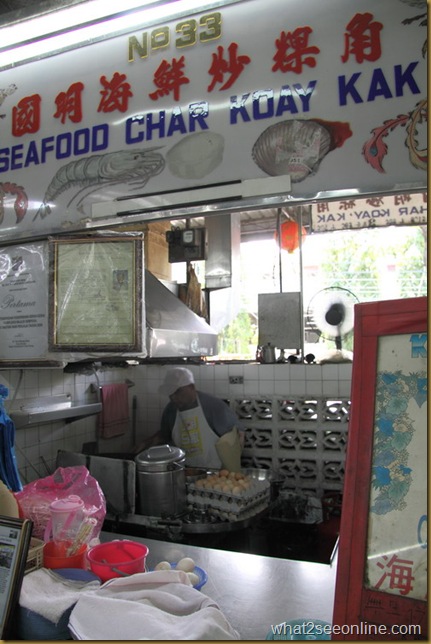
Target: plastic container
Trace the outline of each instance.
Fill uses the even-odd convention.
[[[85,517],[83,500],[78,495],[69,495],[68,497],[56,500],[51,503],[49,507],[50,511],[50,517],[45,530],[44,540],[47,542],[51,540],[58,542],[73,541],[77,534]]]
[[[136,573],[145,572],[145,563],[149,550],[146,545],[136,542],[128,540],[115,540],[94,546],[88,550],[86,555],[91,571],[96,575],[104,582],[110,579],[124,576],[128,576]]]
[[[45,568],[55,569],[62,568],[85,568],[85,554],[87,550],[87,545],[83,544],[77,552],[76,554],[69,556],[60,556],[56,542],[49,542],[44,544],[43,553],[43,564]]]

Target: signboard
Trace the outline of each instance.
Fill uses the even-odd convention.
[[[393,225],[427,225],[427,192],[414,194],[399,194],[388,196],[371,196],[365,199],[348,198],[332,202],[319,202],[311,205],[312,232],[324,232],[334,230],[365,228]]]
[[[332,639],[357,640],[383,639],[392,641],[402,639],[427,639],[428,610],[427,599],[428,578],[427,573],[427,350],[428,300],[424,297],[356,304],[354,328],[355,359],[353,364],[351,414],[349,424],[349,446],[346,463],[332,632]]]
[[[48,285],[49,281],[47,244],[43,242],[38,242],[33,244],[9,246],[0,249],[0,333],[1,355],[2,361],[18,364],[23,361],[32,361],[46,358],[48,353]]]
[[[426,189],[427,171],[426,120],[427,116],[426,5],[423,14],[403,0],[307,0],[287,2],[283,0],[242,0],[156,26],[137,25],[130,33],[8,69],[1,72],[0,143],[0,239],[7,240],[84,229],[92,219],[92,203],[205,186],[220,186],[231,181],[290,175],[292,200],[312,200],[341,190],[343,194],[383,193]]]

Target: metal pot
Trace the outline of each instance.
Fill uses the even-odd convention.
[[[276,363],[275,351],[275,347],[269,343],[263,346],[258,347],[257,354],[257,359],[262,363]]]
[[[150,447],[136,456],[135,461],[136,465],[138,500],[138,513],[147,516],[163,517],[176,516],[185,512],[186,502],[185,452],[177,447],[166,445]]]

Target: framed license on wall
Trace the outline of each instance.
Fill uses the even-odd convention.
[[[359,304],[355,306],[354,356],[352,379],[352,401],[347,452],[333,621],[335,627],[332,639],[368,640],[427,639],[427,314],[427,298],[408,299]]]
[[[143,300],[143,252],[141,235],[105,233],[82,236],[73,236],[53,238],[49,241],[49,262],[50,278],[49,301],[49,351],[97,352],[142,352]]]

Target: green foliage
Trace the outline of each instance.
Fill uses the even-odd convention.
[[[252,324],[252,320],[250,316],[246,311],[241,310],[235,319],[230,322],[218,335],[218,346],[219,354],[232,354],[246,358],[250,358],[250,345],[257,345],[257,331],[256,324]]]

